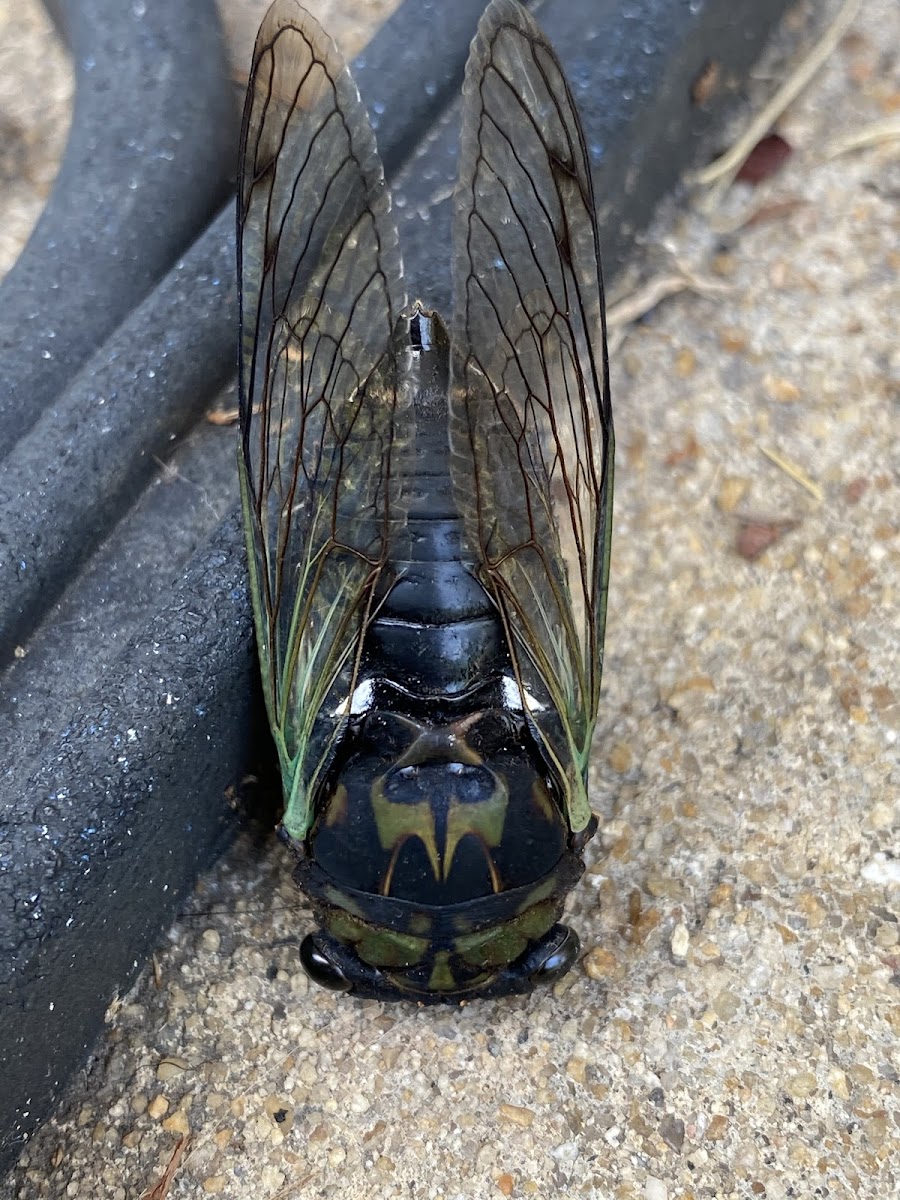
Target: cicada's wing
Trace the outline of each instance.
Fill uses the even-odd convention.
[[[483,17],[469,57],[465,84],[459,184],[454,216],[454,383],[451,401],[451,463],[459,501],[484,580],[505,623],[524,708],[564,782],[570,828],[581,831],[591,819],[584,780],[599,699],[608,571],[613,469],[613,438],[597,228],[587,149],[573,100],[558,60],[532,18],[515,0],[493,0]]]
[[[342,729],[375,584],[385,564],[393,526],[401,521],[390,467],[397,451],[402,406],[391,343],[394,316],[403,306],[399,251],[374,137],[355,86],[332,41],[294,0],[276,0],[264,19],[257,38],[244,113],[238,203],[238,230],[241,321],[241,472],[252,589],[263,679],[270,719],[280,756],[287,803],[284,824],[291,836],[302,839],[310,824],[316,783]]]

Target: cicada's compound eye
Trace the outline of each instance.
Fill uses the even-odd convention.
[[[574,931],[565,926],[556,926],[558,935],[548,947],[543,961],[532,973],[531,978],[534,985],[539,985],[551,983],[565,975],[575,963],[581,943]]]
[[[337,992],[347,992],[352,985],[341,970],[327,955],[317,943],[313,935],[309,934],[303,940],[300,947],[300,963],[311,980],[323,988]]]

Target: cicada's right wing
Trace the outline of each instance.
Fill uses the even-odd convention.
[[[597,229],[589,157],[573,98],[556,55],[531,16],[516,0],[492,0],[480,23],[466,69],[459,181],[454,212],[454,350],[450,429],[453,482],[482,578],[504,622],[522,703],[560,779],[571,830],[581,831],[591,817],[584,781],[599,699],[611,527],[613,439]]]
[[[357,90],[335,46],[311,16],[293,0],[276,0],[262,22],[255,48],[243,120],[238,206],[238,237],[241,335],[241,476],[252,590],[263,679],[270,720],[280,756],[286,798],[285,827],[294,838],[303,838],[311,822],[316,783],[343,728],[375,585],[386,563],[394,528],[403,524],[392,472],[405,426],[392,342],[395,315],[404,307],[397,237],[373,134]]]

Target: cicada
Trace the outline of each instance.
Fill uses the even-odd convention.
[[[293,0],[276,0],[263,21],[255,47],[243,122],[238,207],[241,363],[241,483],[260,666],[284,787],[282,835],[296,857],[295,879],[311,901],[319,926],[301,942],[301,961],[315,982],[359,996],[436,1003],[523,992],[570,969],[579,940],[560,920],[566,895],[583,872],[582,849],[596,827],[587,796],[588,759],[599,703],[610,544],[614,447],[597,224],[588,153],[570,89],[555,53],[533,19],[515,0],[491,0],[477,29],[466,67],[452,246],[453,311],[448,318],[405,294],[397,232],[371,126],[346,65],[321,27]]]

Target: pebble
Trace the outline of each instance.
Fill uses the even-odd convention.
[[[680,922],[674,927],[670,942],[670,949],[673,960],[680,965],[686,962],[690,944],[690,939],[689,932],[685,924]]]
[[[769,398],[777,403],[793,403],[800,399],[801,393],[799,387],[790,380],[770,374],[766,374],[763,379],[763,386]]]
[[[726,476],[721,483],[716,499],[717,506],[723,513],[732,514],[746,495],[750,488],[750,482],[747,478],[732,476]]]
[[[527,1107],[514,1105],[506,1103],[502,1103],[498,1108],[498,1112],[501,1117],[522,1128],[529,1128],[533,1123],[536,1115],[534,1111]]]
[[[660,1122],[659,1131],[660,1135],[669,1147],[678,1153],[682,1150],[685,1136],[685,1124],[682,1119],[666,1114]]]
[[[584,1084],[586,1081],[586,1059],[579,1057],[574,1057],[569,1059],[566,1065],[566,1073],[579,1084]]]
[[[617,974],[621,969],[615,955],[609,950],[604,947],[597,946],[589,950],[585,955],[582,962],[583,968],[590,979],[597,981],[603,981]]]
[[[577,1159],[580,1153],[578,1144],[574,1141],[567,1141],[552,1148],[549,1152],[552,1158],[559,1162],[566,1163],[572,1163]]]
[[[798,1072],[787,1079],[785,1087],[789,1095],[796,1100],[804,1100],[814,1094],[817,1089],[817,1082],[815,1074],[811,1072]]]
[[[221,936],[217,929],[212,928],[208,928],[202,932],[200,940],[202,948],[209,953],[216,953],[220,949],[221,941]]]
[[[645,1200],[668,1200],[669,1193],[667,1185],[661,1180],[656,1177],[648,1176],[645,1182],[644,1192]]]
[[[729,1124],[727,1116],[716,1114],[711,1119],[706,1131],[706,1139],[712,1141],[718,1141],[723,1140],[727,1133]]]
[[[633,753],[631,747],[626,743],[619,741],[611,750],[608,756],[608,762],[611,768],[618,774],[625,774],[631,769],[633,761]]]
[[[737,994],[724,989],[713,998],[712,1007],[716,1014],[723,1020],[730,1020],[735,1017],[740,1010],[741,1004],[740,998]]]
[[[173,1132],[182,1135],[187,1135],[190,1130],[186,1114],[183,1110],[179,1109],[162,1122],[162,1128],[168,1132]]]
[[[149,1103],[147,1107],[147,1112],[150,1117],[154,1119],[160,1119],[165,1115],[169,1108],[169,1101],[163,1095],[156,1095]]]
[[[832,1067],[829,1071],[827,1077],[828,1086],[833,1094],[838,1098],[844,1100],[849,1100],[850,1096],[850,1089],[847,1077],[844,1071],[837,1067]]]
[[[161,1082],[165,1082],[181,1075],[190,1065],[188,1061],[182,1058],[174,1057],[168,1057],[161,1060],[158,1065],[156,1071],[156,1077]]]

